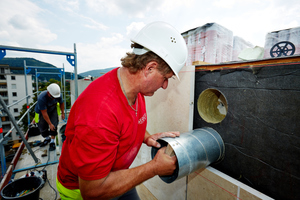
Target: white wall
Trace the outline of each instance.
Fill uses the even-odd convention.
[[[179,74],[180,80],[176,79],[170,79],[168,87],[166,90],[160,89],[151,97],[146,97],[147,115],[147,121],[148,119],[147,129],[150,134],[167,131],[179,131],[182,133],[192,130],[193,113],[194,103],[194,88],[195,66],[185,66]],[[187,181],[185,177],[170,184],[165,183],[157,176],[143,183],[157,199],[166,199],[179,200],[186,199],[186,183]],[[151,148],[150,148],[143,144],[137,157],[131,167],[137,166],[145,163],[151,160]]]
[[[89,80],[85,80],[82,79],[78,80],[78,96],[82,93],[87,86],[93,81]],[[75,81],[73,80],[70,81],[71,101],[71,107],[74,104],[75,100]]]
[[[26,96],[25,76],[20,74],[8,74],[6,75],[7,85],[8,99],[8,104],[10,105]],[[13,106],[9,108],[9,109],[11,113],[14,117],[18,117],[20,114],[22,107],[22,105],[26,103],[26,99],[24,99],[24,100]],[[32,75],[27,75],[27,87],[28,95],[33,93],[32,80]],[[12,140],[16,140],[20,138],[16,134],[16,130],[14,129],[12,133]],[[33,102],[32,98],[28,98],[29,103]],[[14,91],[17,95],[18,96],[13,96]],[[14,113],[14,109],[18,109],[18,111]],[[17,87],[13,88],[13,83]],[[15,77],[15,80],[12,80],[12,77]],[[11,127],[13,127],[13,125],[11,122]]]

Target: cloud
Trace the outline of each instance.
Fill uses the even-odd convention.
[[[102,37],[98,42],[94,43],[77,43],[78,61],[78,73],[95,69],[101,69],[111,67],[115,67],[120,66],[120,59],[124,56],[126,52],[131,50],[128,48],[123,48],[121,44],[124,40],[123,35],[117,33],[113,33],[110,37]]]
[[[145,23],[143,22],[133,22],[128,26],[126,28],[126,34],[128,39],[130,39],[134,37],[145,25]]]
[[[56,39],[57,35],[53,33],[48,29],[44,25],[43,21],[39,20],[39,13],[44,12],[39,7],[27,0],[21,2],[16,0],[0,0],[0,14],[1,12],[0,25],[1,29],[6,31],[1,31],[0,33],[4,38],[0,37],[0,43],[4,45],[8,45],[12,43],[18,44],[20,46],[32,46],[37,43],[45,43],[50,42]],[[9,37],[6,37],[8,33]]]
[[[49,8],[47,11],[48,12],[56,18],[63,21],[65,23],[72,23],[76,22],[76,24],[78,27],[82,26],[90,29],[97,30],[107,30],[108,28],[107,26],[102,23],[98,22],[95,18],[89,17],[89,13],[85,11],[86,6],[84,5],[85,1],[81,0],[44,0]],[[87,1],[87,3],[91,3],[94,1]],[[63,19],[60,17],[64,17]],[[90,5],[93,6],[93,4]]]
[[[107,26],[101,23],[100,23],[93,19],[89,17],[87,17],[83,15],[77,15],[83,19],[85,20],[83,21],[87,21],[88,24],[85,24],[84,26],[91,29],[100,30],[107,30],[108,28]]]
[[[144,18],[147,14],[149,12],[158,11],[160,7],[164,4],[165,1],[159,0],[150,0],[152,1],[144,0],[112,0],[108,1],[104,0],[86,0],[86,3],[90,9],[94,10],[95,12],[104,13],[115,16],[124,14],[128,17],[135,18],[133,17],[140,18]],[[175,2],[179,1],[177,0],[178,1],[173,1]]]
[[[185,1],[179,0],[163,0],[159,6],[157,8],[158,11],[162,12],[162,14],[168,13],[174,10],[179,8],[180,9],[183,11],[183,9],[181,8],[184,8],[189,7],[194,8],[198,6],[194,6],[197,4],[197,0],[183,0]],[[200,5],[203,5],[204,2],[201,1]],[[199,8],[201,8],[200,6]]]
[[[113,0],[116,5],[117,5],[120,11],[130,16],[131,17],[144,18],[146,13],[149,12],[157,10],[162,4],[164,2],[161,0],[150,0],[152,1],[144,0]]]
[[[115,4],[114,0],[107,1],[105,0],[85,0],[85,2],[88,8],[93,11],[96,12],[101,13],[99,14],[106,13],[106,14],[108,13],[112,15],[117,15],[121,14],[119,9],[117,5]]]
[[[207,23],[215,22],[232,31],[235,36],[239,36],[255,45],[264,46],[265,36],[269,32],[300,26],[300,5],[297,0],[284,1],[280,0],[246,0],[242,1],[232,0],[216,0],[208,1],[186,0],[113,0],[44,0],[40,1],[28,0],[0,0],[0,45],[21,46],[32,48],[51,49],[58,50],[70,47],[73,43],[77,43],[78,59],[78,71],[85,71],[97,68],[104,68],[120,65],[120,59],[129,49],[130,43],[129,39],[134,37],[139,30],[148,23],[154,21],[164,21],[174,26],[178,31],[183,32],[203,25]],[[65,62],[65,58],[57,62],[55,58],[49,57],[49,61],[61,67],[61,62]]]
[[[9,19],[8,23],[9,22],[14,28],[18,29],[25,30],[29,28],[30,24],[30,18],[27,17],[23,18],[24,17],[18,14],[17,14],[13,16]]]
[[[80,9],[80,4],[79,0],[42,0],[47,4],[57,8],[58,9],[68,12],[78,12]]]

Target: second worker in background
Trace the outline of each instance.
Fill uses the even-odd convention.
[[[55,138],[57,134],[57,126],[59,121],[58,117],[59,113],[61,110],[61,116],[63,121],[65,119],[64,106],[63,100],[60,91],[60,87],[55,83],[53,83],[48,86],[46,91],[41,92],[38,98],[35,108],[36,115],[38,115],[39,116],[35,118],[36,123],[38,123],[38,127],[41,134],[45,139],[41,144],[40,147],[46,146],[49,142],[50,143],[49,147],[49,151],[53,151],[56,149],[55,142]],[[59,102],[59,105],[60,111],[57,108]]]

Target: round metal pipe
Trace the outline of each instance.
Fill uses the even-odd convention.
[[[173,138],[168,137],[157,140],[162,146],[159,148],[152,147],[151,152],[152,159],[154,158],[158,150],[163,147],[170,145],[174,152],[178,162],[177,167],[173,174],[169,176],[159,176],[165,183],[170,183],[183,177],[188,175],[193,172],[199,169],[204,168],[213,163],[222,160],[225,154],[225,146],[223,141],[221,137],[218,132],[211,128],[207,127],[203,128],[197,129],[184,133],[181,133],[179,137]]]

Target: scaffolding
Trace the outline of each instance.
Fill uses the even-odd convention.
[[[18,51],[35,53],[39,53],[57,55],[62,55],[66,56],[67,61],[74,67],[74,71],[75,77],[74,76],[75,84],[75,100],[77,99],[78,95],[78,86],[77,67],[77,59],[76,44],[74,44],[74,52],[67,52],[55,51],[38,49],[26,48],[18,47],[6,46],[0,45],[0,60],[5,57],[6,53],[6,50]]]
[[[27,67],[26,62],[24,59],[24,76],[26,77],[29,72],[30,74],[31,69],[33,69],[35,70],[36,88],[37,93],[38,91],[38,78],[40,74],[51,74],[58,75],[61,80],[61,87],[63,90],[63,96],[65,108],[65,113],[67,113],[66,110],[66,93],[65,86],[66,88],[65,77],[65,70],[63,65],[63,68],[54,68],[46,67],[32,66],[28,66]],[[38,72],[38,69],[49,70],[54,71],[58,71],[56,72]],[[26,96],[28,95],[27,86],[27,80],[25,79]],[[30,123],[29,113],[27,114],[28,118],[28,126]],[[29,105],[28,98],[26,101],[28,107]]]
[[[6,56],[6,51],[8,50],[13,51],[17,51],[35,53],[39,53],[57,55],[62,55],[66,56],[66,60],[74,67],[74,71],[75,77],[74,76],[75,84],[75,101],[78,96],[78,88],[77,65],[77,59],[76,44],[74,44],[74,52],[66,52],[46,50],[39,49],[27,48],[7,46],[0,45],[0,60]],[[2,109],[0,111],[0,115],[2,115],[2,110],[8,114],[10,120],[13,124],[15,129],[16,129],[20,136],[27,149],[28,149],[36,164],[38,164],[38,160],[34,153],[31,149],[24,135],[19,128],[18,124],[23,118],[27,113],[28,117],[28,120],[30,120],[29,115],[30,110],[35,104],[30,107],[28,105],[28,98],[32,95],[28,95],[27,86],[27,81],[25,77],[26,98],[25,96],[22,100],[26,99],[27,103],[27,110],[17,123],[14,118],[11,114],[7,106],[2,98],[0,94],[0,104],[2,105]],[[6,174],[6,165],[4,144],[8,135],[12,132],[12,128],[4,137],[3,135],[2,122],[0,119],[0,151],[1,161],[2,175]],[[26,66],[26,62],[24,60],[24,70],[25,76],[32,68],[36,68],[36,79],[37,77],[37,71],[38,67],[34,66]],[[64,70],[59,69],[61,75],[65,75]],[[13,104],[15,104],[21,101],[19,100]],[[50,68],[53,70],[54,68]],[[65,91],[64,96],[65,98]],[[27,122],[30,123],[30,121]],[[47,68],[42,68],[45,69]]]

